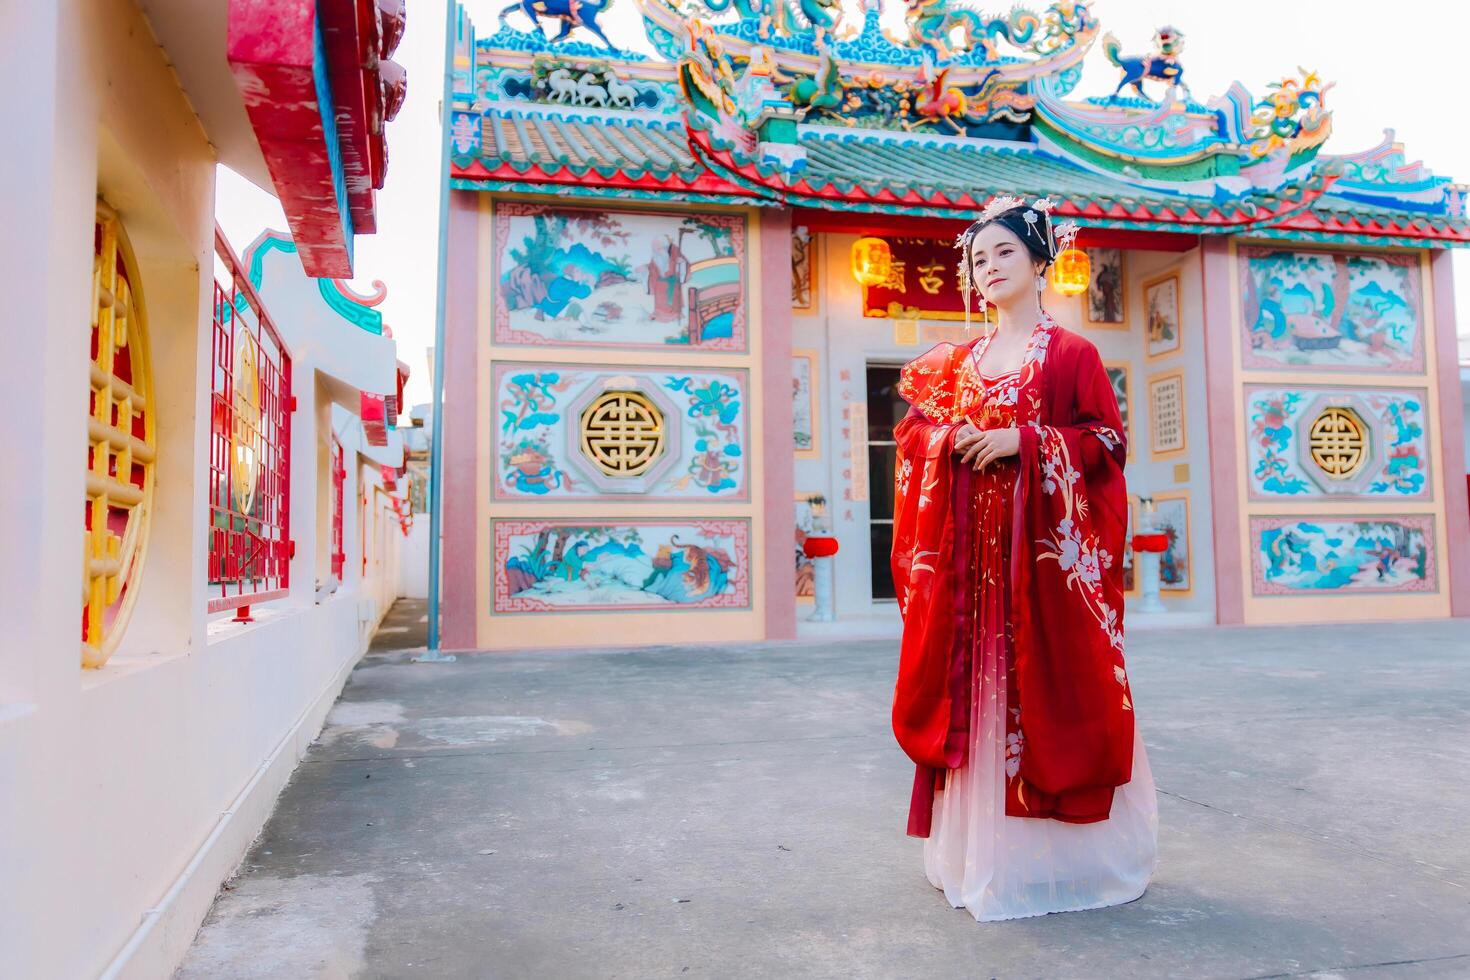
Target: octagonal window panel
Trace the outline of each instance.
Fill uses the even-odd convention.
[[[1423,389],[1292,387],[1246,385],[1244,391],[1248,485],[1252,500],[1346,497],[1381,499],[1431,499],[1429,434],[1425,415],[1426,393]]]
[[[748,371],[743,369],[683,371],[677,369],[623,368],[617,372],[580,365],[500,363],[493,370],[496,428],[492,450],[493,499],[502,500],[529,499],[626,499],[632,495],[651,500],[749,500]]]

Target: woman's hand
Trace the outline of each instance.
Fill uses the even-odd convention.
[[[981,431],[972,423],[964,421],[956,428],[953,440],[953,452],[962,453],[979,438]]]
[[[977,472],[993,461],[1018,454],[1019,448],[1019,430],[1015,427],[985,430],[979,430],[969,423],[964,423],[956,433],[954,444],[955,451],[962,454],[961,464],[973,463],[973,467]]]

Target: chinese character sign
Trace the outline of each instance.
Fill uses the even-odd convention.
[[[964,318],[964,303],[957,284],[958,252],[951,241],[921,238],[886,238],[893,256],[889,278],[879,285],[864,288],[864,315],[870,317],[891,317],[903,319],[932,319],[959,320]],[[972,314],[979,315],[979,300],[971,296]]]

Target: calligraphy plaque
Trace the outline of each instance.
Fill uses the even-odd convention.
[[[952,241],[921,238],[884,238],[891,250],[892,262],[888,279],[879,285],[863,288],[863,315],[867,317],[884,317],[900,319],[964,320],[965,314],[964,303],[957,284],[958,253]],[[971,295],[972,316],[978,317],[979,299]]]
[[[1151,452],[1155,458],[1184,452],[1187,444],[1184,409],[1184,392],[1183,375],[1179,371],[1149,378],[1149,385]]]

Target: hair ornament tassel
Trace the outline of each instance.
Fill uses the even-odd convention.
[[[1079,229],[1075,221],[1068,220],[1053,224],[1051,214],[1058,203],[1048,196],[1038,198],[1028,204],[1024,198],[1012,195],[998,195],[989,202],[981,212],[979,220],[957,238],[955,244],[963,250],[967,259],[975,226],[986,224],[1008,211],[1018,208],[1026,208],[1022,215],[1028,234],[1035,233],[1043,237],[1048,256],[1053,260],[1062,252],[1072,247]],[[961,274],[962,282],[969,278],[962,267]]]

